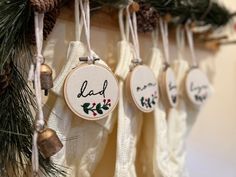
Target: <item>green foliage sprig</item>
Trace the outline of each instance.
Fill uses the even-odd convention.
[[[27,70],[25,66],[32,61],[32,49],[30,45],[30,41],[27,35],[30,30],[29,21],[32,13],[27,0],[1,0],[0,3],[0,75],[4,74],[6,65],[10,67],[11,71],[7,76],[9,80],[4,91],[1,90],[0,100],[0,176],[5,177],[28,177],[33,175],[29,173],[31,168],[31,155],[33,127],[33,116],[30,109],[30,105],[34,105],[34,95],[26,83],[24,76]],[[65,175],[64,171],[48,159],[44,159],[40,154],[39,160],[41,172],[46,176],[52,177],[57,176],[63,176]]]
[[[213,28],[216,28],[224,26],[231,20],[232,16],[229,11],[228,9],[218,3],[211,0],[179,0],[175,2],[177,2],[177,6],[171,11],[172,16],[175,17],[175,22],[178,24],[183,24],[187,22],[189,20],[196,22],[196,24],[203,25],[212,25]]]
[[[29,30],[28,28],[28,24],[30,17],[31,11],[28,5],[28,1],[26,0],[1,0],[0,3],[0,57],[0,71],[2,70],[5,63],[11,59],[14,58],[19,55],[26,51],[27,51],[28,53],[29,49],[27,42],[27,34]]]
[[[35,107],[34,99],[34,95],[28,86],[18,69],[12,61],[9,65],[11,71],[9,75],[10,79],[9,85],[6,90],[0,97],[0,151],[0,176],[9,177],[27,177],[32,176],[29,172],[31,168],[31,150],[32,146],[33,124],[33,117],[31,113],[30,106]],[[44,159],[40,154],[39,160],[40,166],[42,173],[46,176],[63,176],[65,173],[48,159]]]

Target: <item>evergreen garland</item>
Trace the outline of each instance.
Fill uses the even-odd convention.
[[[234,15],[229,12],[229,10],[219,3],[212,0],[141,0],[135,0],[141,4],[141,5],[145,4],[149,4],[158,12],[157,19],[158,15],[163,16],[167,14],[171,14],[173,18],[172,21],[175,25],[181,24],[185,24],[189,20],[196,23],[196,25],[211,25],[213,29],[221,27],[227,25]],[[118,8],[121,6],[127,5],[130,2],[127,0],[92,0],[91,2],[94,6],[105,5],[109,5]],[[148,19],[139,18],[143,20],[139,22],[140,24],[145,23]],[[147,31],[142,29],[139,31]],[[145,17],[149,18],[148,16]]]
[[[32,61],[32,50],[30,44],[30,40],[27,36],[29,29],[29,20],[32,13],[27,0],[1,0],[0,5],[0,83],[1,88],[0,93],[0,151],[0,176],[5,177],[24,177],[33,176],[30,174],[31,166],[31,157],[33,125],[33,116],[30,109],[30,105],[34,107],[34,96],[27,84],[24,77],[27,64]],[[65,175],[64,171],[50,161],[50,159],[45,159],[40,155],[39,160],[41,172],[46,176],[52,177]],[[23,67],[23,70],[18,69]]]
[[[8,70],[8,78],[9,82],[4,92],[0,96],[0,122],[1,120],[0,129],[0,176],[9,177],[26,177],[33,175],[29,174],[31,165],[31,150],[32,146],[33,124],[33,117],[30,110],[30,106],[34,107],[33,94],[18,69],[13,62],[8,63],[4,69],[4,70]],[[42,173],[46,176],[59,176],[65,174],[55,164],[51,163],[49,159],[44,159],[40,154],[40,161],[41,169]]]
[[[211,8],[204,19],[203,20],[205,24],[210,24],[215,28],[221,27],[227,25],[233,16],[231,16],[230,12],[222,5],[218,4],[215,2],[213,2],[211,6]],[[200,18],[199,20],[201,20]]]
[[[168,13],[170,13],[177,8],[177,0],[146,0],[146,2],[150,3],[158,12],[161,16],[163,16],[167,14]]]
[[[91,3],[96,3],[100,5],[106,5],[118,8],[122,6],[128,5],[129,1],[130,0],[92,0]]]
[[[176,6],[171,12],[171,13],[174,18],[174,22],[178,24],[184,24],[189,20],[193,21],[194,22],[198,25],[210,25],[213,27],[211,28],[216,28],[224,26],[229,23],[230,19],[231,20],[232,16],[230,13],[224,6],[212,1],[213,0],[178,0],[176,4]]]
[[[30,16],[31,12],[27,2],[27,0],[16,0],[18,1],[12,0],[1,0],[0,3],[0,42],[1,40],[0,47],[0,71],[2,71],[4,64],[12,58],[17,54],[22,53],[22,51],[26,51],[28,50],[27,41],[26,35],[28,30],[28,23]]]

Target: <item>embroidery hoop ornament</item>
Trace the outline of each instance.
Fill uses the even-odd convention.
[[[178,103],[178,98],[177,91],[176,80],[175,75],[173,69],[168,65],[170,64],[164,64],[164,68],[161,74],[160,79],[160,88],[162,96],[163,103],[169,108],[176,108]],[[174,88],[174,90],[172,93],[170,87]],[[175,83],[172,85],[170,85],[170,83]]]
[[[80,0],[80,6],[84,24],[87,43],[89,53],[89,57],[81,57],[80,61],[84,63],[79,65],[75,68],[67,75],[64,85],[64,97],[67,104],[73,113],[82,118],[88,120],[99,120],[107,117],[115,108],[118,102],[119,97],[119,93],[118,82],[116,78],[110,69],[104,65],[96,62],[101,59],[93,56],[94,55],[91,49],[90,44],[90,28],[89,1],[85,1],[84,3]]]
[[[175,75],[173,69],[170,67],[169,62],[169,57],[170,59],[169,52],[168,32],[168,23],[161,18],[159,19],[159,23],[161,31],[162,38],[164,51],[165,57],[165,61],[163,65],[164,66],[163,69],[162,74],[161,72],[159,80],[160,82],[160,86],[161,98],[164,104],[167,108],[176,108],[178,104],[178,95],[177,91],[178,89],[177,87]]]
[[[138,37],[137,31],[136,16],[135,11],[132,11],[132,22],[131,19],[129,9],[129,5],[127,8],[127,18],[129,18],[129,25],[132,36],[134,47],[134,51],[135,57],[136,59],[131,60],[130,71],[126,80],[127,95],[131,104],[132,104],[136,107],[141,111],[145,113],[149,113],[154,111],[157,104],[159,95],[158,94],[158,85],[157,81],[153,72],[148,66],[144,65],[143,66],[142,60],[140,57],[140,53]],[[132,5],[133,3],[129,4]]]
[[[99,120],[104,118],[108,116],[115,108],[118,102],[119,94],[118,88],[118,84],[117,80],[109,68],[101,64],[95,63],[91,64],[85,63],[78,66],[71,71],[68,75],[65,81],[64,88],[64,96],[67,104],[73,113],[82,118],[88,120]],[[100,91],[103,86],[101,80],[108,80],[108,85],[105,91],[106,98],[102,98],[102,96],[98,94],[99,95],[90,96],[94,98],[86,98],[80,97],[80,100],[84,100],[82,102],[78,100],[78,94],[80,90],[77,88],[81,88],[81,87],[85,80],[87,80],[88,86],[92,84],[91,88]],[[88,89],[89,93],[92,89]],[[103,78],[97,78],[101,76]]]
[[[195,51],[194,49],[193,34],[189,26],[191,24],[189,23],[185,26],[190,50],[191,51],[192,65],[186,76],[185,81],[185,89],[187,100],[192,106],[196,108],[200,108],[207,100],[210,94],[210,83],[207,76],[206,75],[199,67],[197,61]],[[197,85],[198,89],[192,87],[195,85]],[[203,92],[202,91],[202,90],[204,90],[206,91],[202,93],[204,94],[198,95]]]
[[[139,63],[131,69],[126,81],[127,89],[127,93],[131,99],[133,104],[141,111],[145,113],[149,113],[154,111],[156,106],[157,106],[158,96],[158,87],[156,79],[154,74],[152,70],[147,66],[142,64],[143,63]],[[141,95],[137,92],[137,87],[142,84],[140,84],[141,82],[144,87],[148,86],[147,87],[149,86],[142,83],[144,83],[149,84],[147,83],[152,83],[151,86],[152,88],[145,92]],[[142,78],[143,75],[147,79]],[[155,83],[154,85],[152,84]]]

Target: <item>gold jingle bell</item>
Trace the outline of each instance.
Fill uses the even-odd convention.
[[[45,96],[49,95],[48,94],[48,90],[52,88],[53,86],[52,71],[52,70],[48,65],[44,64],[42,64],[41,67],[40,72],[41,88],[43,90],[45,90]]]
[[[60,151],[62,149],[63,145],[60,140],[55,131],[49,128],[46,128],[39,132],[39,133],[37,141],[38,147],[41,153],[44,157],[44,158],[48,158],[54,155]]]

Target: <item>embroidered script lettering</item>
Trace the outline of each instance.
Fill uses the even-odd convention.
[[[156,83],[147,83],[149,84],[145,85],[141,88],[142,87],[137,87],[137,92],[142,91],[143,91],[149,87],[155,87],[156,85]]]
[[[101,91],[96,92],[93,90],[92,89],[88,91],[86,91],[88,85],[88,81],[86,80],[85,80],[82,85],[80,89],[80,91],[77,96],[78,98],[82,97],[87,98],[85,97],[99,95],[103,96],[104,99],[105,97],[105,92],[107,88],[108,84],[108,81],[106,80],[104,81],[103,86]]]

